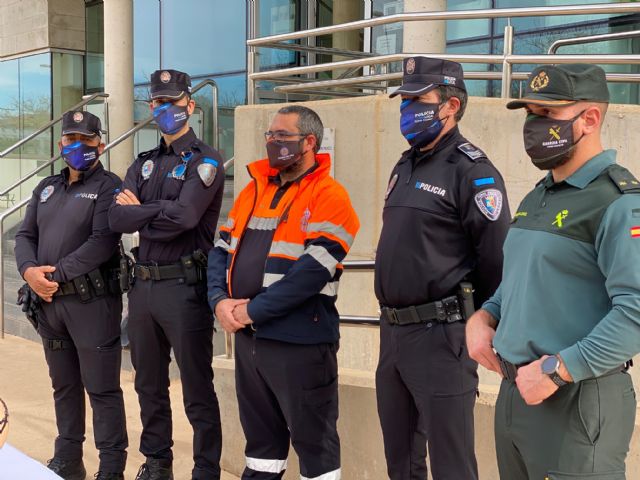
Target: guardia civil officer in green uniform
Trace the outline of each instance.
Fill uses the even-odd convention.
[[[500,478],[512,480],[567,480],[572,479],[625,480],[625,460],[634,426],[636,403],[632,379],[626,371],[627,361],[640,351],[640,184],[628,170],[616,164],[616,150],[603,150],[600,132],[610,99],[604,70],[594,65],[575,64],[558,66],[542,65],[531,72],[523,99],[508,103],[507,108],[525,108],[524,147],[535,166],[550,171],[521,202],[513,220],[504,247],[503,281],[497,291],[467,323],[467,341],[471,358],[504,376],[496,406],[495,433]]]

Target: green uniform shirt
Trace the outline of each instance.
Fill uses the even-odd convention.
[[[504,247],[504,263],[502,283],[494,295],[482,306],[499,321],[493,346],[503,358],[515,364],[529,363],[545,355],[560,354],[575,381],[599,376],[621,365],[640,351],[640,194],[640,184],[627,170],[615,164],[615,150],[607,150],[593,158],[567,179],[556,184],[550,173],[525,197],[514,217]]]

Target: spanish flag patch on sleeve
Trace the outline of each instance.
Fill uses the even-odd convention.
[[[635,227],[631,227],[630,231],[631,237],[640,237],[640,226],[633,226]]]

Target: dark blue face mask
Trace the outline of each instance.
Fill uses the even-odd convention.
[[[153,115],[155,121],[162,133],[167,134],[174,134],[181,130],[183,126],[187,123],[189,117],[187,106],[179,106],[169,102],[157,106],[153,110]]]
[[[89,170],[99,157],[98,148],[97,146],[90,146],[78,141],[77,141],[69,145],[62,147],[61,154],[68,166],[77,171],[85,171]]]
[[[423,103],[417,100],[406,99],[402,101],[400,108],[401,113],[400,124],[400,128],[403,135],[412,147],[422,148],[432,142],[440,133],[445,124],[440,120],[438,114],[440,105],[435,103]]]

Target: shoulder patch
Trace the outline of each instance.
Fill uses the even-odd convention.
[[[499,217],[502,210],[503,201],[502,192],[496,189],[488,189],[477,193],[474,198],[477,207],[484,216],[491,221],[496,221]]]
[[[609,177],[616,186],[623,194],[634,193],[640,193],[640,183],[628,169],[618,165],[613,165],[608,170]]]
[[[202,163],[197,167],[197,171],[200,178],[206,187],[210,187],[213,183],[215,179],[217,171],[218,163],[216,160],[208,157],[204,157]]]
[[[463,153],[472,160],[476,160],[480,158],[487,158],[486,154],[481,150],[469,142],[467,142],[460,145],[456,148]]]

